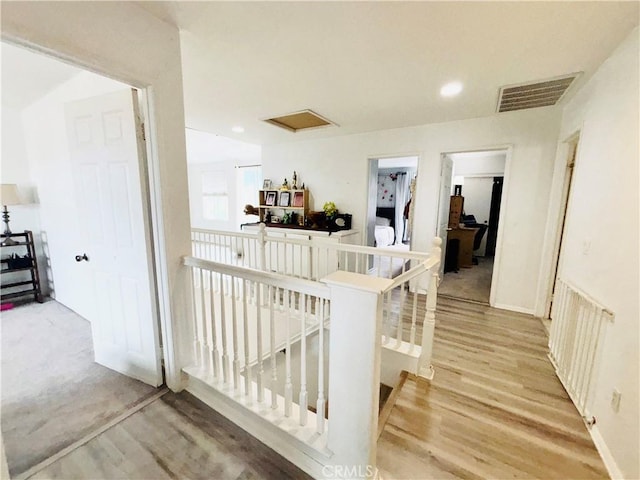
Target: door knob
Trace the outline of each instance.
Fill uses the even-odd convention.
[[[75,260],[78,262],[85,261],[89,261],[89,259],[85,252],[83,255],[77,255],[75,256]]]

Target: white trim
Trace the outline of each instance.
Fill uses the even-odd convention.
[[[616,462],[597,425],[594,425],[590,428],[588,428],[590,435],[603,461],[611,479],[616,480],[625,478],[622,472]]]
[[[145,128],[149,190],[148,207],[151,213],[151,229],[156,279],[156,286],[158,319],[162,344],[162,352],[164,359],[164,370],[165,382],[172,390],[177,392],[183,389],[180,372],[177,368],[175,340],[176,336],[173,327],[170,300],[171,296],[169,287],[163,214],[162,193],[160,174],[160,164],[156,147],[158,143],[154,108],[153,97],[154,91],[151,85],[142,90],[144,102],[140,105],[145,119]]]
[[[529,315],[534,315],[534,309],[521,307],[517,306],[502,304],[496,304],[494,305],[490,305],[494,308],[499,309],[521,313]]]
[[[569,158],[572,143],[576,142],[575,160],[573,164],[577,163],[578,158],[582,125],[562,141],[558,143],[550,196],[550,202],[548,208],[548,214],[545,231],[539,275],[539,280],[536,293],[536,305],[535,309],[536,315],[545,318],[549,318],[553,293],[552,287],[561,267],[559,258],[560,254],[563,218],[564,211],[568,206],[570,193],[567,181]]]
[[[503,186],[500,204],[500,212],[498,222],[498,226],[491,285],[489,301],[489,305],[496,308],[501,308],[495,303],[496,291],[500,270],[500,266],[502,258],[503,230],[506,209],[507,205],[505,200],[509,191],[513,148],[513,144],[503,144],[494,146],[482,147],[460,150],[441,152],[441,159],[446,156],[458,153],[491,152],[499,152],[504,151],[506,155],[504,173],[500,176],[503,176]],[[520,307],[508,307],[507,309],[512,310]],[[436,228],[436,235],[438,234],[437,230],[439,223],[439,219]],[[439,210],[435,216],[439,218]],[[443,251],[447,250],[445,245]],[[440,197],[442,192],[439,192]]]
[[[504,226],[507,207],[506,200],[508,196],[510,185],[513,145],[506,146],[506,153],[505,166],[503,178],[503,184],[501,196],[496,243],[489,302],[490,306],[499,308],[496,303],[496,293],[502,260],[502,249],[504,234]]]

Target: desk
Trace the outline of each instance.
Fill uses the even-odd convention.
[[[471,268],[473,264],[472,262],[474,237],[479,228],[456,228],[456,229],[447,229],[447,241],[454,239],[458,239],[460,242],[458,257],[458,267],[465,268]]]

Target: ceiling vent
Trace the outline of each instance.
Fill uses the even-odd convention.
[[[503,112],[556,105],[564,95],[569,87],[579,74],[577,73],[551,79],[530,83],[501,87],[498,103],[497,112]]]
[[[266,119],[264,121],[293,132],[310,129],[334,125],[336,124],[327,119],[310,110],[304,110],[289,114]]]

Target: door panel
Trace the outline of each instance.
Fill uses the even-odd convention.
[[[141,161],[139,157],[139,133],[135,90],[124,90],[117,92],[66,104],[65,108],[70,154],[74,175],[76,202],[80,207],[83,251],[90,259],[77,266],[84,269],[92,280],[88,285],[79,285],[76,295],[91,295],[93,308],[88,312],[92,325],[95,359],[100,364],[155,386],[162,384],[158,327],[155,316],[153,282],[151,277],[148,221],[145,217]]]

